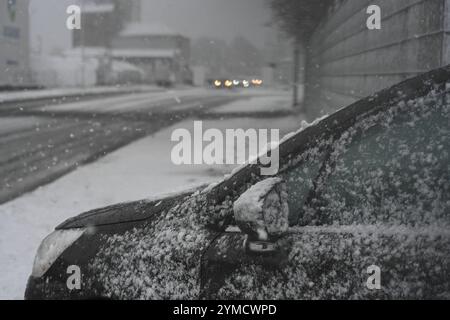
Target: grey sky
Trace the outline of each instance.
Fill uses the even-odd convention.
[[[230,41],[236,35],[241,34],[258,46],[263,48],[266,30],[264,24],[270,21],[270,12],[266,5],[266,0],[143,0],[142,20],[152,22],[162,22],[169,27],[194,39],[202,36],[217,37]],[[32,46],[36,50],[40,48],[45,51],[49,51],[55,48],[70,48],[71,38],[70,33],[65,27],[66,15],[65,11],[68,5],[76,3],[78,0],[30,0]]]

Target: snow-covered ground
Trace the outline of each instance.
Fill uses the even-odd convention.
[[[235,166],[223,166],[191,165],[175,166],[171,160],[171,150],[176,143],[170,140],[173,129],[184,128],[193,131],[193,119],[189,119],[136,142],[112,153],[94,163],[84,166],[52,183],[10,202],[0,206],[0,271],[0,299],[22,299],[27,279],[31,271],[34,255],[42,239],[53,230],[55,226],[68,218],[88,210],[125,201],[136,200],[184,189],[200,184],[214,182],[232,170]],[[280,136],[298,128],[301,121],[300,117],[291,116],[282,118],[254,119],[250,117],[204,121],[203,128],[216,128],[220,130],[238,128],[270,129],[275,128],[280,129]],[[265,110],[272,109],[274,100],[280,109],[285,109],[289,102],[288,97],[277,96],[269,99],[263,96],[251,99],[248,105],[251,110],[258,110],[257,106]],[[219,109],[225,116],[227,107],[233,114],[238,106],[234,103]]]
[[[69,88],[47,89],[38,90],[20,91],[4,92],[0,93],[0,103],[7,102],[16,102],[33,99],[44,99],[82,95],[105,94],[117,93],[138,92],[148,92],[165,91],[162,88],[154,86],[105,86],[103,87],[81,88]]]
[[[48,121],[43,118],[37,117],[13,117],[9,118],[0,118],[0,136],[14,132],[18,132],[32,129],[41,126]]]
[[[89,101],[66,103],[62,105],[45,106],[39,109],[44,111],[61,112],[75,111],[78,112],[88,112],[105,113],[121,111],[131,111],[144,108],[145,107],[147,111],[153,106],[157,107],[162,101],[173,100],[175,104],[180,103],[182,98],[186,99],[189,98],[215,96],[217,96],[217,92],[201,88],[178,89],[163,91],[155,91],[127,94],[120,96],[105,98],[95,102]],[[223,93],[225,96],[226,92]]]
[[[246,113],[263,112],[292,111],[292,108],[286,95],[278,93],[278,95],[267,96],[263,98],[259,97],[252,97],[247,100],[239,100],[231,104],[212,109],[210,113],[218,113],[222,114],[233,113]]]

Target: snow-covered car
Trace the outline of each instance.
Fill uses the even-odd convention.
[[[347,299],[450,299],[450,66],[413,78],[355,103],[313,123],[286,137],[280,144],[280,171],[275,177],[260,176],[260,163],[252,163],[244,166],[217,184],[161,199],[122,204],[82,214],[63,223],[43,241],[38,251],[25,295],[27,299]]]

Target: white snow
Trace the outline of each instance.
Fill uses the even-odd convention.
[[[181,103],[181,98],[188,98],[198,96],[206,97],[213,94],[205,89],[197,88],[194,89],[190,88],[189,89],[163,90],[158,89],[147,92],[136,93],[113,97],[105,98],[94,102],[88,101],[67,103],[62,105],[48,106],[40,108],[42,110],[57,112],[65,112],[70,111],[83,112],[83,111],[100,113],[103,112],[107,113],[111,112],[136,110],[144,108],[149,111],[151,110],[152,106],[157,107],[164,101],[167,101],[173,99],[174,103],[174,106]]]
[[[295,131],[292,132],[287,134],[280,140],[280,144],[286,141],[295,136],[306,129],[312,126],[316,125],[320,122],[328,117],[330,115],[324,115],[320,117],[309,123],[303,119],[300,124],[300,128]]]
[[[44,99],[74,96],[79,96],[89,94],[98,94],[130,92],[131,91],[136,92],[143,91],[141,92],[152,91],[160,91],[163,90],[154,86],[106,86],[104,87],[76,88],[65,88],[51,89],[35,90],[11,92],[0,93],[0,103],[7,102],[18,102],[33,99]]]
[[[42,107],[41,109],[46,111],[61,112],[73,111],[80,112],[94,112],[98,113],[103,112],[115,112],[121,110],[134,110],[146,107],[147,110],[150,104],[155,104],[160,101],[170,99],[171,95],[165,93],[147,93],[129,94],[118,97],[113,97],[102,99],[93,103],[90,101],[77,102],[67,103],[63,105],[59,105]],[[175,100],[178,96],[174,96]]]
[[[227,113],[232,112],[241,113],[264,112],[288,111],[292,111],[293,109],[291,105],[291,98],[285,95],[273,95],[264,97],[264,96],[253,97],[247,100],[240,100],[235,102],[215,109],[210,112],[213,113]]]
[[[404,235],[415,236],[420,235],[432,238],[445,237],[450,237],[450,231],[448,228],[436,225],[429,226],[411,227],[404,225],[396,225],[374,224],[367,225],[357,224],[351,225],[318,226],[311,226],[295,227],[289,228],[289,232],[293,234],[305,233],[316,234],[330,233],[339,234],[359,234],[363,236],[374,235]]]
[[[129,58],[174,58],[180,51],[173,49],[113,49],[112,52],[112,56],[120,58],[124,57]]]
[[[134,71],[143,74],[143,72],[141,69],[130,63],[122,61],[114,61],[110,64],[112,64],[112,70],[115,72],[125,72]]]
[[[0,118],[0,136],[14,132],[21,132],[35,128],[40,126],[49,121],[45,119],[37,117],[13,117],[9,118]],[[0,140],[1,142],[1,137]]]
[[[306,210],[305,216],[310,216],[309,224],[320,224],[383,223],[390,224],[399,223],[412,226],[423,225],[448,225],[449,199],[450,192],[448,159],[450,107],[448,103],[443,103],[442,95],[431,92],[428,96],[411,101],[404,101],[393,107],[389,111],[374,115],[359,122],[345,132],[334,144],[330,164],[324,169],[332,174],[323,182],[318,183],[317,202]]]
[[[285,185],[280,192],[275,192],[275,187],[281,185],[283,181],[279,178],[268,178],[252,186],[235,201],[233,207],[235,219],[242,229],[250,228],[254,232],[258,234],[260,240],[267,240],[269,235],[285,232],[288,227],[288,218],[287,195],[285,191]]]
[[[312,300],[331,299],[343,300],[364,299],[412,299],[416,300],[431,299],[448,299],[448,267],[449,233],[448,228],[426,227],[415,228],[403,226],[360,225],[350,226],[311,226],[292,229],[290,235],[283,240],[285,245],[292,246],[288,258],[287,266],[279,269],[276,273],[257,263],[242,264],[225,279],[225,284],[218,292],[214,292],[213,299],[256,299],[261,300],[288,299]],[[382,290],[366,290],[367,275],[366,270],[373,263],[382,269]]]

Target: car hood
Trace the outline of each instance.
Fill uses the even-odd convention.
[[[199,189],[204,188],[204,186],[198,188],[187,190],[180,193],[163,196],[158,198],[141,200],[132,202],[122,203],[98,209],[92,210],[74,217],[68,219],[55,228],[56,230],[89,227],[100,226],[141,221],[149,219],[157,214],[170,208],[178,203],[188,196],[192,194]]]

